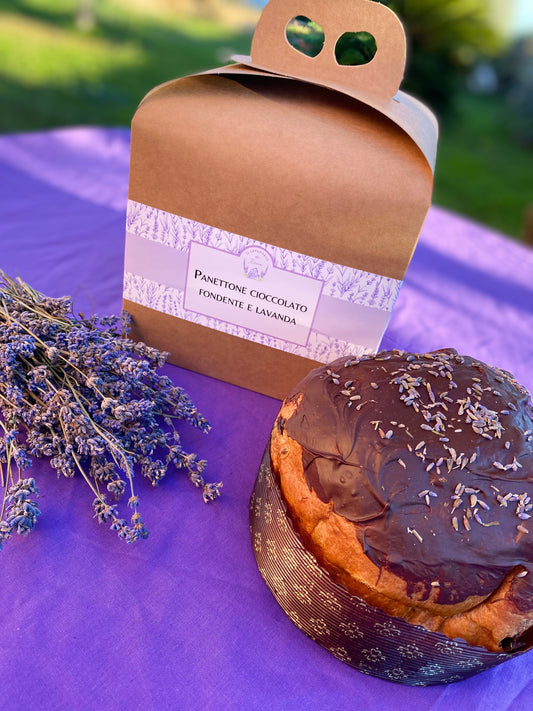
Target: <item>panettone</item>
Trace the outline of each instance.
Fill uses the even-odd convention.
[[[402,622],[403,629],[424,630],[503,657],[530,648],[533,638],[532,552],[533,516],[533,427],[530,394],[508,373],[448,349],[423,355],[392,351],[356,359],[344,358],[314,370],[285,398],[270,439],[270,468],[296,535],[327,576],[350,595]]]

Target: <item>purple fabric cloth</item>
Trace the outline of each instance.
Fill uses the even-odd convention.
[[[39,487],[42,515],[32,535],[11,539],[0,553],[0,700],[3,709],[93,709],[97,708],[247,710],[380,709],[442,711],[460,703],[471,711],[528,708],[533,688],[531,653],[454,686],[410,688],[372,678],[349,668],[303,635],[278,607],[258,572],[249,539],[248,501],[279,402],[169,365],[165,371],[186,390],[214,427],[208,436],[183,427],[184,443],[209,461],[208,478],[225,481],[221,500],[207,506],[185,477],[171,476],[154,490],[146,481],[137,481],[144,518],[151,532],[150,539],[129,547],[93,518],[90,493],[82,480],[58,480],[46,462],[35,462],[33,472]],[[76,128],[0,137],[0,267],[52,296],[74,295],[77,310],[103,314],[120,312],[129,154],[129,132],[124,129]],[[436,206],[430,212],[382,345],[424,351],[449,345],[511,371],[530,389],[533,385],[533,251]]]

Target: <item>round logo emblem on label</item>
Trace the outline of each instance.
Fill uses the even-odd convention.
[[[244,272],[249,279],[260,281],[264,279],[269,270],[272,265],[272,261],[270,256],[266,250],[256,247],[248,247],[241,254]]]

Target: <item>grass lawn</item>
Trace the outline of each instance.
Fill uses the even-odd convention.
[[[434,202],[472,217],[478,221],[490,225],[507,234],[522,239],[526,206],[533,206],[533,148],[527,148],[512,140],[506,103],[499,98],[492,96],[474,96],[466,93],[459,97],[456,116],[441,125],[434,195]]]
[[[192,0],[94,0],[98,22],[91,31],[82,31],[75,24],[77,0],[0,0],[0,133],[78,124],[128,125],[139,101],[152,87],[173,78],[226,63],[232,53],[248,54],[256,13],[239,6],[238,0],[217,0],[222,11],[217,19],[198,18],[190,13],[169,10]],[[526,205],[533,203],[533,151],[513,143],[507,128],[506,106],[496,97],[473,96],[466,94],[459,99],[456,116],[442,121],[434,196],[434,203],[448,207],[494,227],[516,238],[520,238]]]
[[[0,98],[4,110],[0,112],[0,132],[16,131],[72,124],[128,125],[139,101],[153,86],[173,78],[226,63],[231,53],[249,53],[251,33],[236,30],[219,22],[182,15],[144,10],[141,0],[96,0],[97,23],[90,32],[81,31],[75,24],[77,0],[0,0]]]

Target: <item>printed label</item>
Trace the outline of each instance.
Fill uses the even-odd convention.
[[[320,362],[327,362],[346,355],[359,355],[377,350],[401,285],[400,281],[329,262],[254,240],[135,202],[128,202],[124,286],[124,298],[130,301],[179,318]]]
[[[307,347],[310,332],[323,285],[322,281],[297,274],[275,267],[267,251],[259,247],[246,247],[238,256],[191,241],[185,291],[184,308],[189,310],[290,342]]]

